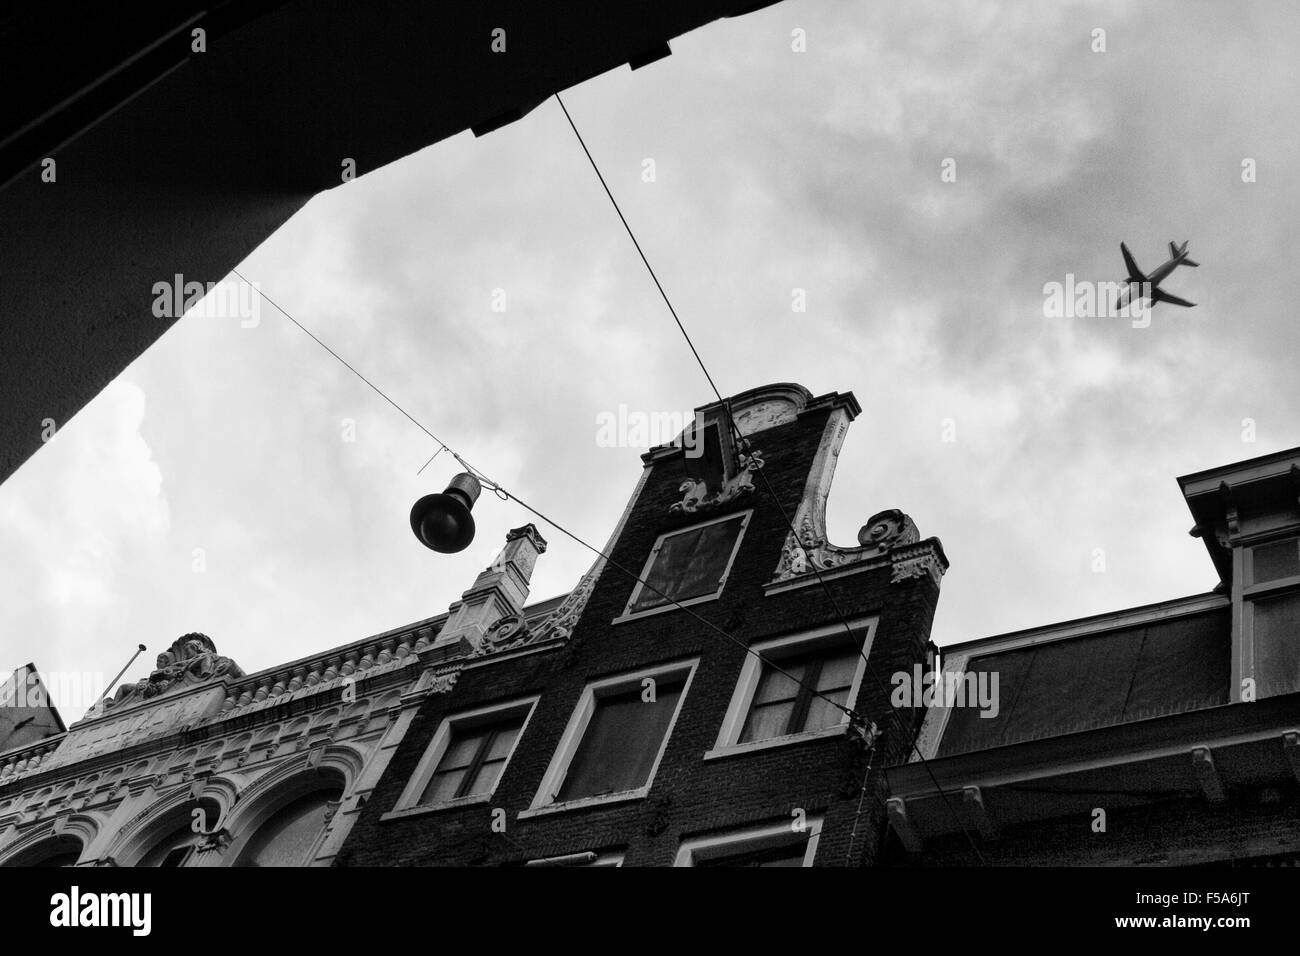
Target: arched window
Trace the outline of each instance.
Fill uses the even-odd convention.
[[[75,866],[83,851],[82,843],[74,838],[65,836],[44,841],[8,862],[5,866],[50,868]]]
[[[166,835],[154,843],[135,865],[142,867],[179,867],[187,865],[199,843],[204,839],[205,835],[200,829],[209,830],[216,825],[221,816],[220,808],[214,801],[203,799],[196,809],[193,805],[172,810],[158,824]],[[201,811],[201,815],[196,815],[195,809]]]
[[[203,835],[194,831],[188,823],[177,828],[156,844],[140,861],[137,865],[143,867],[179,867],[185,865]]]
[[[336,805],[342,794],[342,788],[330,787],[311,791],[292,799],[270,815],[248,842],[233,865],[241,867],[293,867],[306,865],[321,833],[326,825],[331,803]]]

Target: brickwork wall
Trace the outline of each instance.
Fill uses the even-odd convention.
[[[593,850],[625,850],[625,865],[671,865],[682,838],[792,819],[794,809],[825,816],[816,865],[870,864],[875,858],[884,827],[882,766],[905,759],[918,713],[891,714],[888,676],[923,659],[938,592],[926,575],[891,585],[888,567],[827,582],[847,620],[879,614],[879,625],[855,707],[886,731],[875,754],[867,798],[857,812],[868,758],[855,744],[840,736],[705,760],[702,754],[714,747],[747,652],[680,609],[611,626],[626,606],[635,581],[607,565],[568,644],[557,649],[464,671],[452,693],[430,697],[416,718],[340,856],[339,865],[451,865],[504,864]],[[695,656],[700,660],[648,795],[644,799],[517,819],[530,805],[571,715],[589,681]],[[612,555],[614,562],[638,574],[659,534],[751,506],[754,512],[721,598],[691,609],[746,644],[838,622],[839,618],[818,584],[765,598],[762,585],[773,577],[789,527],[759,477],[754,493],[736,505],[700,516],[669,514],[684,474],[679,457],[657,463]],[[532,694],[542,696],[490,803],[385,821],[443,718],[451,713]],[[764,472],[788,514],[795,513],[829,413],[822,411],[753,436],[766,461]],[[506,834],[491,829],[492,808],[506,809]]]

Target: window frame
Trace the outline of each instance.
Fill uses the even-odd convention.
[[[540,695],[534,695],[449,714],[444,717],[391,812],[382,815],[382,820],[417,815],[489,802],[506,772],[534,714]],[[490,725],[522,712],[525,716],[519,731],[490,791],[431,804],[420,804],[420,799],[428,787],[458,728],[480,723]]]
[[[1255,583],[1254,552],[1256,548],[1295,539],[1300,536],[1300,529],[1293,524],[1280,528],[1273,528],[1260,533],[1243,536],[1234,548],[1234,570],[1233,598],[1234,630],[1230,702],[1241,702],[1246,678],[1253,680],[1254,699],[1260,699],[1265,675],[1260,674],[1255,636],[1255,620],[1256,602],[1282,597],[1300,590],[1300,574]]]
[[[566,856],[577,856],[587,852],[592,852],[593,858],[586,863],[562,862],[565,856],[557,857],[532,859],[525,862],[524,867],[538,867],[555,866],[565,868],[622,868],[627,850],[622,849],[614,851],[586,851]]]
[[[843,713],[840,722],[830,727],[744,742],[740,741],[763,670],[763,658],[779,665],[784,658],[799,656],[822,647],[830,648],[837,645],[844,632],[844,624],[838,623],[753,643],[744,663],[714,746],[702,756],[706,760],[842,735],[849,729],[849,716]],[[859,693],[879,621],[877,614],[847,622],[854,633],[865,630],[846,706],[852,707]]]
[[[724,833],[685,839],[680,843],[673,867],[694,867],[700,862],[781,846],[788,842],[795,845],[796,840],[789,839],[793,833],[790,822],[780,822],[762,826],[735,830]],[[805,852],[802,867],[813,867],[824,818],[820,813],[805,818]]]
[[[1288,542],[1294,543],[1300,548],[1300,537],[1292,530],[1287,533],[1279,535],[1273,535],[1243,544],[1244,558],[1244,589],[1247,594],[1259,589],[1268,589],[1300,583],[1300,573],[1261,581],[1256,580],[1255,563],[1255,551],[1258,549]]]
[[[753,507],[740,511],[735,511],[665,532],[658,536],[643,566],[622,613],[610,622],[616,624],[631,620],[635,620],[685,607],[718,599],[725,588],[728,579],[754,512]],[[640,596],[656,560],[665,542],[670,538],[706,527],[713,524],[734,520],[739,517],[743,520],[719,580],[718,587],[714,592],[635,612],[631,610]]]
[[[1300,594],[1300,577],[1289,577],[1246,588],[1243,593],[1241,603],[1243,649],[1241,664],[1243,672],[1230,700],[1241,701],[1243,678],[1250,678],[1254,683],[1254,700],[1278,694],[1272,692],[1265,695],[1262,691],[1267,675],[1260,673],[1259,650],[1256,640],[1256,612],[1259,604]]]
[[[644,799],[652,787],[659,767],[685,703],[700,659],[695,657],[658,665],[588,682],[568,722],[530,806],[517,815],[522,818],[586,807],[633,800]],[[676,706],[663,735],[645,783],[640,787],[630,790],[560,801],[556,798],[592,718],[597,699],[638,687],[645,678],[661,679],[685,674],[685,678]]]

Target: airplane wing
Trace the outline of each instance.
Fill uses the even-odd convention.
[[[1152,292],[1152,302],[1163,302],[1184,307],[1194,307],[1196,304],[1165,292],[1157,287]]]
[[[1125,244],[1121,241],[1121,249],[1130,280],[1136,282],[1141,282],[1146,281],[1147,277],[1142,273],[1129,250]]]

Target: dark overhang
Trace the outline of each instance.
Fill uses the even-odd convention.
[[[562,3],[510,0],[361,4],[339,0],[222,0],[202,5],[184,0],[120,5],[78,0],[9,6],[0,17],[0,52],[6,67],[6,116],[0,139],[0,288],[4,292],[0,339],[0,482],[40,447],[47,418],[60,427],[170,327],[175,318],[153,315],[154,284],[180,275],[197,282],[217,282],[316,193],[341,184],[342,161],[353,160],[359,176],[468,128],[481,135],[519,118],[556,92],[625,64],[638,68],[666,56],[670,39],[721,17],[740,16],[776,0],[572,0]],[[492,49],[496,30],[504,30],[505,53]],[[47,158],[55,161],[53,182],[43,179]],[[651,70],[646,83],[671,81]]]

